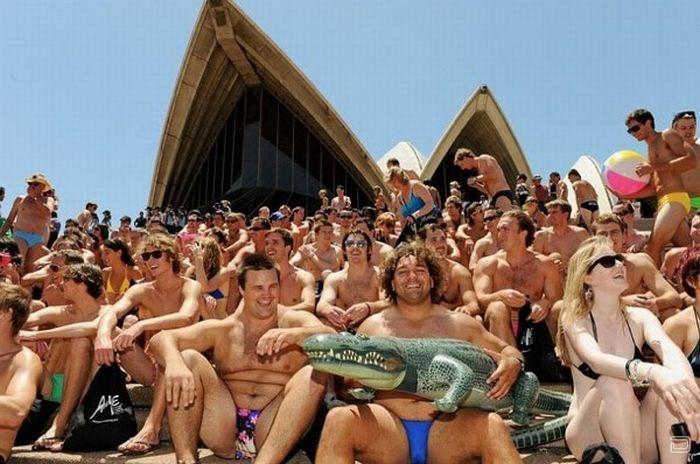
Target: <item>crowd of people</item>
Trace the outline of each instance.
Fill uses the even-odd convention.
[[[467,408],[441,415],[426,399],[390,391],[378,392],[372,402],[360,402],[347,393],[353,382],[313,371],[299,345],[311,335],[347,331],[373,336],[460,339],[482,346],[497,364],[488,396],[497,400],[507,394],[523,369],[534,372],[543,382],[572,382],[573,394],[565,443],[579,461],[590,447],[602,447],[625,462],[700,462],[700,453],[700,322],[700,214],[695,183],[684,184],[687,172],[698,173],[700,152],[694,112],[679,113],[668,130],[657,132],[652,114],[638,109],[626,118],[627,133],[648,144],[649,161],[636,167],[639,175],[651,174],[652,182],[638,197],[657,196],[658,211],[651,235],[636,230],[634,198],[621,199],[610,213],[600,213],[598,192],[574,169],[567,174],[574,194],[554,171],[545,187],[540,176],[519,175],[512,189],[496,158],[461,147],[454,155],[454,169],[465,175],[465,183],[452,183],[446,196],[392,159],[387,164],[386,189],[376,186],[374,205],[353,205],[341,185],[332,199],[326,190],[319,192],[320,208],[309,216],[303,206],[263,205],[252,218],[234,210],[222,199],[208,213],[180,208],[148,208],[133,220],[125,215],[113,229],[108,210],[100,221],[95,201],[63,226],[57,221],[58,196],[48,178],[38,173],[26,178],[27,194],[16,198],[0,230],[0,464],[9,459],[14,444],[32,443],[35,449],[61,451],[72,426],[71,420],[101,368],[118,365],[131,382],[154,387],[153,405],[141,430],[117,447],[124,454],[144,454],[159,446],[163,420],[166,415],[178,463],[197,463],[200,442],[220,457],[279,463],[309,441],[316,463],[462,462],[473,458],[486,463],[521,462],[500,414]],[[681,434],[694,443],[689,451],[672,446]],[[575,198],[577,216],[567,199]]]

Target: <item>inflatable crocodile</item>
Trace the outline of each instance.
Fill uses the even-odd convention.
[[[317,370],[357,380],[366,387],[349,391],[358,399],[371,400],[375,390],[396,390],[432,399],[436,410],[448,413],[454,412],[459,407],[471,407],[494,411],[498,411],[512,408],[511,418],[514,423],[524,426],[530,423],[532,413],[560,416],[536,426],[519,428],[511,434],[517,449],[536,446],[563,438],[568,421],[566,416],[572,398],[568,394],[540,389],[537,377],[530,372],[523,372],[505,397],[499,401],[485,397],[491,386],[486,381],[496,368],[496,363],[480,348],[468,342],[448,339],[407,339],[388,337],[370,337],[343,333],[330,335],[317,335],[309,338],[302,345],[312,366]]]

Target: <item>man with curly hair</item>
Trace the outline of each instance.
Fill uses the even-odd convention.
[[[510,439],[506,425],[498,414],[472,409],[460,409],[454,414],[438,414],[429,400],[391,391],[377,391],[374,403],[338,407],[331,410],[325,422],[316,458],[316,463],[393,462],[426,462],[429,456],[430,462],[456,462],[468,459],[480,459],[484,462],[512,463],[521,461]],[[488,394],[489,398],[502,398],[510,389],[520,372],[522,356],[519,351],[490,334],[473,317],[449,310],[438,304],[444,280],[438,258],[429,248],[419,242],[402,244],[385,260],[382,278],[382,288],[393,304],[386,309],[366,319],[358,329],[358,333],[373,336],[393,336],[409,338],[448,338],[464,340],[484,347],[499,366],[488,381],[494,386]]]

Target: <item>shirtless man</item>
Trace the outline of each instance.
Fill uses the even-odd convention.
[[[661,252],[664,246],[671,241],[678,246],[685,246],[689,243],[688,234],[688,226],[685,219],[690,210],[690,199],[680,174],[696,167],[696,160],[694,150],[676,130],[667,130],[662,133],[655,130],[653,115],[648,110],[638,109],[629,114],[626,120],[627,132],[637,140],[647,142],[649,163],[641,163],[634,169],[638,176],[651,175],[651,183],[634,197],[642,198],[655,194],[658,199],[658,209],[651,236],[645,251],[651,256],[658,267],[661,263]]]
[[[460,263],[468,267],[475,244],[478,240],[484,237],[488,232],[484,222],[484,212],[481,203],[477,202],[468,203],[464,211],[465,223],[459,226],[455,234],[454,239],[460,251]]]
[[[477,169],[478,175],[474,178],[477,183],[483,183],[490,198],[491,205],[496,207],[503,211],[506,211],[514,208],[514,196],[508,184],[504,174],[496,159],[492,155],[484,154],[477,156],[470,149],[461,148],[455,153],[454,164],[463,170]]]
[[[291,265],[289,261],[292,252],[293,242],[292,234],[288,230],[281,228],[274,228],[266,234],[265,243],[265,254],[279,266],[280,276],[280,298],[279,303],[290,309],[307,311],[313,313],[315,304],[315,280],[312,274],[298,267]]]
[[[248,229],[249,242],[238,251],[235,256],[228,265],[229,268],[234,270],[238,268],[238,267],[245,257],[251,254],[265,254],[265,237],[267,232],[272,228],[269,219],[261,217],[256,217],[251,220],[250,226]]]
[[[374,403],[338,407],[331,410],[326,419],[316,457],[317,464],[352,464],[357,461],[387,464],[417,462],[453,463],[477,459],[486,464],[493,463],[505,464],[522,462],[509,436],[507,427],[498,414],[460,407],[454,414],[437,413],[430,400],[398,392],[377,390]],[[391,300],[391,306],[383,311],[370,317],[359,327],[358,332],[370,336],[389,336],[415,338],[450,338],[468,341],[484,347],[499,366],[488,381],[494,386],[488,394],[491,398],[500,398],[508,392],[520,371],[521,354],[489,333],[471,317],[444,308],[437,303],[443,278],[436,256],[418,241],[398,247],[385,264],[382,287]]]
[[[0,464],[5,464],[9,459],[16,435],[23,421],[30,411],[41,383],[42,367],[39,357],[27,348],[20,345],[17,341],[16,337],[29,315],[31,298],[30,294],[18,286],[0,282]]]
[[[448,252],[447,238],[444,230],[435,224],[428,224],[419,230],[419,236],[429,248],[436,253],[442,272],[445,277],[445,283],[439,303],[442,307],[475,316],[482,314],[474,291],[471,274],[467,268],[457,262],[449,259]]]
[[[386,306],[380,293],[379,284],[379,270],[371,264],[371,241],[368,234],[358,229],[354,229],[343,238],[342,249],[345,254],[348,265],[343,269],[332,273],[326,278],[316,310],[318,317],[335,329],[342,330],[357,326],[369,316]]]
[[[294,244],[293,251],[296,251],[303,243],[304,239],[308,234],[310,230],[309,225],[305,220],[305,211],[304,207],[298,206],[292,209],[292,233],[294,240]]]
[[[48,360],[43,371],[43,387],[41,391],[43,398],[61,403],[50,427],[34,444],[34,449],[60,451],[73,413],[83,395],[91,377],[93,348],[92,338],[87,336],[64,339],[62,332],[52,329],[37,332],[22,333],[22,339],[28,341],[57,339],[49,349],[47,356]],[[31,313],[23,327],[27,329],[48,325],[58,328],[79,323],[94,322],[102,312],[103,307],[99,300],[103,293],[103,280],[101,268],[91,264],[76,264],[67,267],[63,272],[60,287],[68,304],[59,306],[50,306]]]
[[[153,404],[144,425],[139,433],[119,447],[120,451],[131,454],[139,454],[149,451],[159,444],[159,435],[165,408],[165,386],[153,361],[135,341],[144,332],[147,338],[157,331],[192,325],[198,320],[204,302],[202,286],[198,282],[179,276],[180,266],[174,240],[164,234],[148,235],[141,243],[140,254],[147,270],[153,277],[153,281],[131,286],[116,303],[108,308],[100,318],[95,343],[95,360],[98,365],[114,363],[114,352],[120,352],[120,363],[136,382],[149,386],[155,385]],[[125,316],[134,307],[139,307],[139,319],[126,328],[116,333],[117,321]]]
[[[688,247],[675,247],[666,252],[663,263],[660,270],[663,276],[680,292],[686,306],[691,303],[687,294],[684,290],[679,274],[681,257]],[[690,247],[700,247],[700,209],[692,217],[690,229],[690,236],[691,242]]]
[[[227,240],[224,252],[228,253],[229,260],[233,259],[241,248],[242,248],[248,243],[249,239],[248,233],[245,227],[245,214],[232,212],[225,215],[225,223],[227,234]]]
[[[493,207],[489,207],[484,211],[483,215],[487,233],[475,243],[474,248],[470,257],[468,269],[473,273],[479,260],[486,256],[494,255],[501,247],[497,240],[497,228],[499,219],[502,215],[502,211]]]
[[[391,246],[375,239],[374,225],[369,219],[362,217],[355,221],[355,225],[354,228],[359,229],[370,237],[371,247],[370,260],[370,264],[374,266],[380,266],[386,258],[386,257],[390,255],[394,248]]]
[[[48,250],[44,245],[49,234],[49,227],[51,220],[51,214],[55,208],[55,201],[53,197],[45,194],[53,189],[44,174],[36,173],[26,179],[27,185],[27,195],[17,197],[12,206],[5,223],[0,228],[0,237],[4,236],[11,226],[13,230],[13,235],[20,249],[23,260],[25,272],[32,272],[35,259],[47,254]]]
[[[223,458],[254,459],[256,463],[281,463],[312,424],[325,390],[325,376],[312,370],[299,346],[308,336],[320,333],[332,333],[332,329],[322,325],[316,317],[305,311],[293,311],[278,305],[280,288],[278,271],[269,257],[250,255],[244,259],[238,278],[243,301],[240,310],[222,321],[209,320],[181,329],[161,332],[152,339],[150,349],[160,365],[164,366],[168,420],[178,463],[187,464],[197,462],[197,447],[200,440],[217,455]],[[212,351],[214,367],[201,353]]]
[[[572,185],[580,217],[582,218],[587,229],[590,230],[592,222],[598,217],[599,213],[598,196],[593,186],[587,181],[582,179],[580,173],[575,169],[571,169],[568,174],[568,178]]]
[[[593,224],[595,235],[606,237],[612,242],[614,252],[622,254],[625,258],[625,265],[627,272],[628,288],[623,294],[623,302],[628,305],[647,308],[663,321],[677,312],[681,306],[681,297],[655,266],[654,262],[645,253],[625,253],[623,236],[624,224],[617,216],[610,214],[603,214]]]
[[[568,201],[568,187],[565,182],[561,180],[561,175],[557,172],[551,172],[549,176],[549,186],[550,196],[551,200],[559,199],[561,200]]]
[[[76,220],[81,230],[85,231],[89,231],[93,222],[93,217],[96,213],[98,206],[97,204],[92,202],[87,202],[84,210],[77,216]]]
[[[353,213],[349,210],[341,210],[338,216],[339,218],[339,228],[334,229],[333,240],[334,245],[340,246],[345,236],[351,229],[353,225]]]
[[[314,243],[304,245],[299,248],[297,252],[290,261],[292,265],[300,267],[312,273],[316,282],[316,290],[317,296],[319,296],[323,285],[323,281],[327,275],[342,268],[344,262],[342,249],[332,243],[333,232],[333,228],[332,224],[324,220],[315,222],[313,231],[315,239]]]
[[[85,263],[83,257],[78,250],[64,249],[56,252],[52,254],[49,265],[31,273],[26,274],[22,277],[21,284],[23,287],[28,288],[40,283],[42,288],[41,299],[47,306],[52,306],[63,305],[67,303],[63,292],[60,287],[62,277],[62,273],[66,266]]]
[[[344,188],[341,184],[336,187],[336,196],[331,199],[330,206],[331,207],[341,211],[351,208],[351,199],[344,194]]]
[[[459,198],[455,196],[451,196],[446,199],[442,215],[446,226],[446,231],[449,236],[454,239],[459,228],[463,225],[462,208],[461,202]]]
[[[696,137],[697,119],[694,111],[683,111],[675,115],[672,122],[672,129],[679,133],[683,139],[693,150],[696,161],[695,167],[682,173],[682,181],[690,196],[691,208],[695,210],[700,210],[700,140]]]
[[[625,200],[621,200],[613,206],[612,213],[622,220],[626,224],[626,229],[624,235],[625,248],[627,252],[635,253],[642,252],[649,239],[649,234],[640,232],[635,229],[634,205],[630,202]]]
[[[569,259],[576,251],[581,243],[589,237],[588,231],[580,227],[569,225],[569,220],[572,209],[571,205],[565,201],[557,199],[546,204],[547,212],[547,216],[550,227],[546,227],[535,233],[535,238],[533,244],[533,250],[544,255],[549,257],[558,267],[561,275],[565,277]]]
[[[503,249],[492,256],[485,257],[477,263],[474,273],[474,286],[480,305],[485,308],[485,322],[490,332],[515,347],[515,339],[511,324],[512,319],[517,320],[518,312],[529,307],[531,311],[530,318],[535,324],[546,320],[552,338],[556,334],[558,313],[553,307],[562,297],[563,291],[562,278],[556,265],[546,257],[528,249],[534,239],[534,225],[529,217],[522,211],[511,211],[503,214],[497,226],[498,240]]]

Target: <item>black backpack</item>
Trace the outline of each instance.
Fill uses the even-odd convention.
[[[87,451],[110,450],[115,449],[120,444],[137,434],[137,427],[133,407],[126,388],[125,376],[116,363],[109,366],[101,366],[93,380],[83,400],[72,415],[68,433],[62,449],[70,451]]]
[[[563,382],[571,383],[571,372],[563,366],[555,354],[554,343],[545,322],[535,323],[527,319],[532,311],[529,303],[519,309],[519,322],[516,337],[518,348],[523,354],[525,361],[524,369],[535,374],[540,381],[559,383]]]

